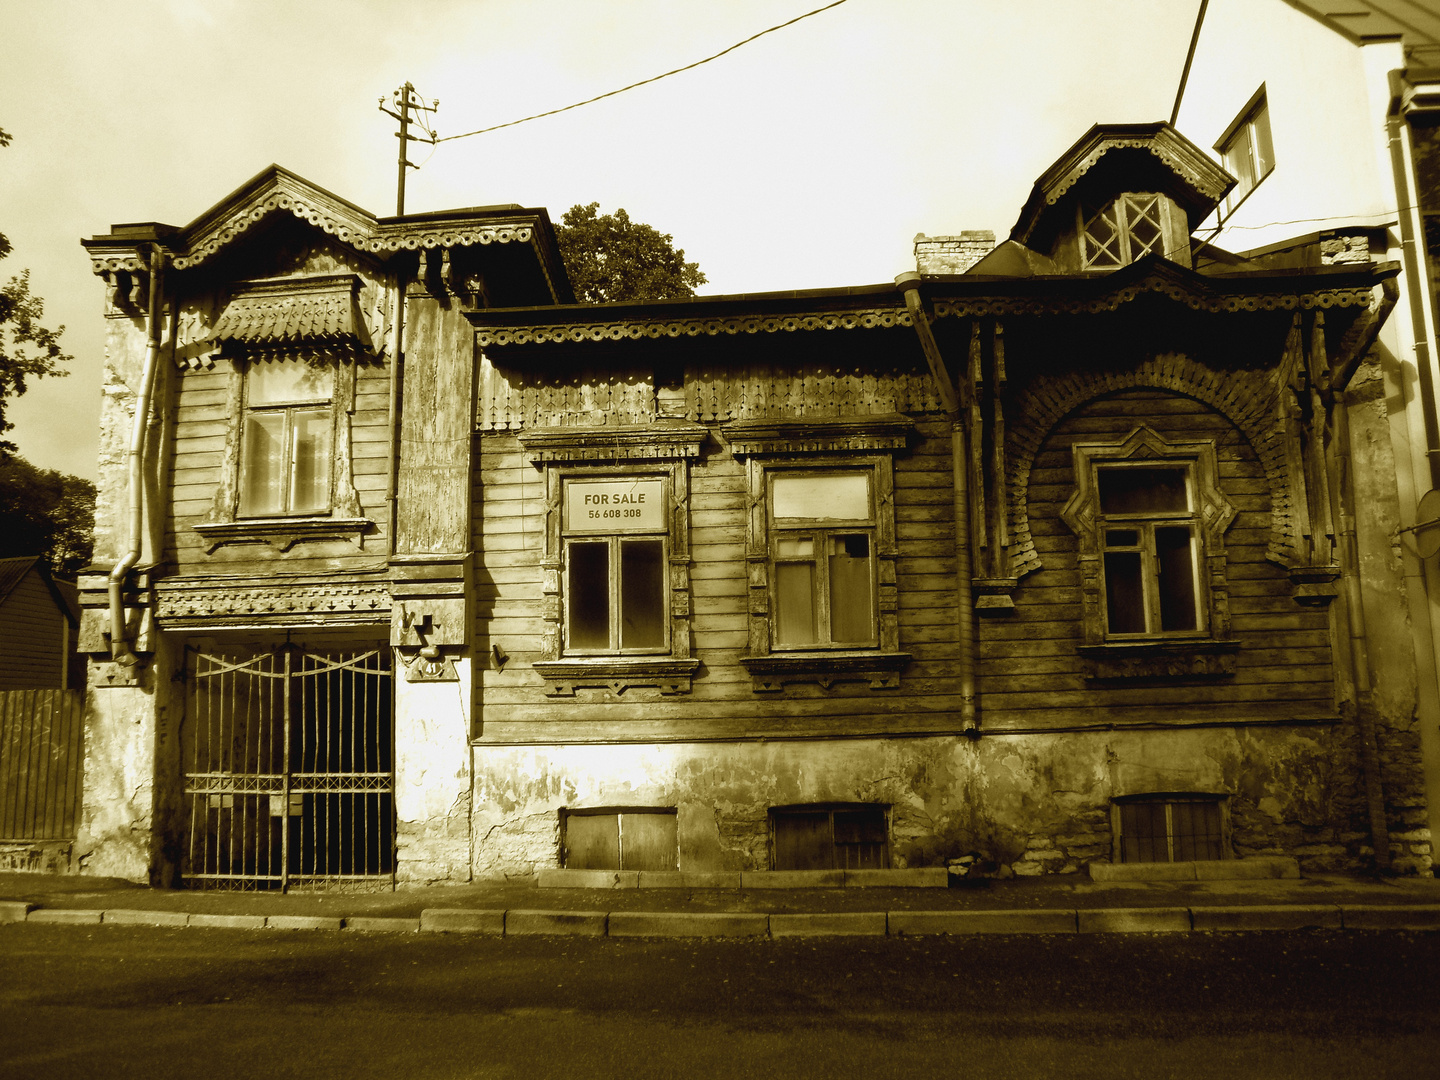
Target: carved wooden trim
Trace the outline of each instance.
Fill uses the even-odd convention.
[[[834,683],[862,681],[868,682],[871,689],[895,689],[900,685],[900,673],[912,659],[912,654],[895,651],[869,652],[853,652],[838,651],[821,653],[774,653],[766,655],[743,654],[737,659],[752,677],[752,687],[755,692],[779,692],[787,683],[815,683],[828,690]]]
[[[349,542],[363,548],[363,537],[374,528],[374,522],[367,518],[296,517],[285,518],[243,519],[229,522],[199,523],[191,527],[207,541],[206,554],[212,553],[221,546],[238,543],[259,543],[274,547],[283,553],[299,542],[341,541]]]
[[[1179,354],[1164,354],[1149,359],[1130,372],[1072,372],[1058,378],[1040,378],[1021,395],[1011,408],[1009,506],[1011,544],[1009,574],[1022,578],[1042,567],[1030,530],[1028,512],[1028,483],[1035,456],[1054,427],[1068,414],[1093,399],[1119,391],[1146,388],[1165,389],[1193,397],[1219,412],[1238,427],[1262,463],[1271,491],[1272,534],[1267,557],[1285,567],[1297,561],[1292,545],[1294,512],[1284,453],[1274,434],[1277,425],[1274,381],[1264,372],[1219,372]]]
[[[1140,460],[1159,464],[1184,462],[1190,466],[1200,547],[1205,628],[1214,639],[1228,638],[1230,622],[1223,536],[1238,513],[1219,486],[1218,459],[1213,441],[1170,442],[1144,425],[1119,442],[1077,442],[1072,445],[1076,489],[1059,514],[1077,537],[1085,644],[1095,646],[1105,642],[1105,599],[1098,523],[1100,497],[1094,485],[1093,464]]]
[[[725,424],[720,429],[733,455],[741,458],[755,455],[789,455],[854,452],[872,453],[905,449],[915,424],[909,417],[898,414],[887,415],[785,420],[765,418],[735,420]]]
[[[1239,642],[1194,637],[1181,640],[1112,643],[1080,646],[1078,651],[1088,664],[1087,678],[1094,680],[1156,681],[1205,680],[1230,677],[1235,674]]]
[[[792,315],[749,315],[678,317],[673,316],[635,317],[622,321],[583,323],[571,322],[546,325],[506,327],[481,327],[476,330],[477,342],[481,347],[524,344],[655,339],[823,330],[903,327],[911,325],[911,318],[903,303],[896,305],[860,310]]]
[[[707,429],[699,424],[669,423],[631,426],[571,428],[533,428],[518,435],[518,440],[534,464],[574,463],[591,463],[650,460],[657,461],[688,460],[697,458],[708,435]]]
[[[692,679],[699,666],[699,660],[678,658],[577,658],[576,659],[535,661],[532,666],[545,680],[547,697],[574,696],[576,690],[582,688],[608,688],[618,696],[630,688],[657,687],[662,695],[689,693],[692,688]]]
[[[155,619],[164,628],[212,628],[323,625],[386,624],[391,616],[388,584],[380,575],[340,579],[309,575],[232,578],[167,579],[157,583],[155,590]]]

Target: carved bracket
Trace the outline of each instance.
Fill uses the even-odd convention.
[[[1013,577],[1003,578],[972,578],[972,593],[977,614],[989,617],[1009,615],[1015,608],[1013,594],[1018,586],[1018,579]]]
[[[1338,582],[1342,569],[1336,565],[1294,567],[1289,570],[1289,577],[1292,583],[1292,596],[1296,603],[1308,607],[1328,607],[1339,594],[1340,588]]]

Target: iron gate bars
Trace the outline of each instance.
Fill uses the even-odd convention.
[[[394,887],[393,737],[389,648],[319,654],[288,645],[274,651],[220,655],[190,651],[184,750],[191,769],[184,775],[189,818],[185,881],[192,886],[249,889]]]

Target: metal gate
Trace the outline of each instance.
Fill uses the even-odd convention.
[[[187,704],[182,746],[189,817],[184,879],[189,887],[251,889],[394,887],[395,855],[393,740],[390,649],[318,653],[287,645],[276,650],[218,655],[190,650],[187,667]]]

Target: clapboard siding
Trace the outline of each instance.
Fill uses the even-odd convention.
[[[1328,715],[1333,712],[1333,679],[1328,612],[1296,605],[1284,571],[1265,560],[1270,534],[1270,487],[1260,461],[1240,432],[1224,417],[1200,403],[1179,395],[1137,391],[1112,395],[1087,404],[1057,425],[1036,455],[1028,493],[1029,524],[1044,568],[1021,581],[1011,616],[981,621],[980,682],[982,721],[987,729],[1078,725],[1182,719],[1232,719]],[[1170,441],[1212,439],[1217,447],[1220,487],[1239,511],[1225,538],[1232,635],[1240,645],[1234,676],[1207,683],[1130,685],[1089,682],[1077,648],[1082,642],[1078,540],[1058,515],[1075,489],[1071,450],[1074,441],[1119,441],[1143,422]]]
[[[923,423],[911,451],[895,456],[895,520],[898,560],[900,648],[915,657],[895,690],[871,690],[866,682],[837,682],[828,691],[814,684],[794,684],[779,694],[757,694],[738,657],[748,649],[748,588],[745,575],[746,485],[744,465],[725,450],[711,451],[690,466],[691,654],[702,663],[690,694],[666,697],[651,689],[633,688],[618,696],[607,690],[580,689],[574,698],[548,699],[530,664],[539,657],[542,595],[538,562],[542,545],[544,486],[542,473],[526,461],[514,436],[504,433],[479,435],[474,497],[477,562],[477,650],[499,642],[510,657],[504,671],[483,671],[479,688],[482,742],[632,741],[881,734],[956,729],[958,722],[954,659],[956,634],[949,426]]]
[[[0,690],[59,689],[64,687],[67,658],[67,619],[38,570],[31,568],[0,602],[0,648],[3,652],[3,660],[0,664]]]
[[[385,544],[390,456],[389,403],[389,373],[382,364],[372,363],[357,366],[351,429],[352,481],[360,500],[363,515],[374,522],[374,528],[365,538],[363,550],[352,543],[301,543],[284,553],[264,544],[226,545],[207,555],[205,541],[191,527],[209,515],[225,463],[225,451],[235,419],[227,415],[229,368],[223,360],[212,371],[184,371],[175,378],[173,394],[174,437],[169,469],[169,499],[165,523],[165,555],[180,574],[201,574],[211,571],[227,574],[269,573],[282,563],[287,572],[303,572],[372,563]]]

